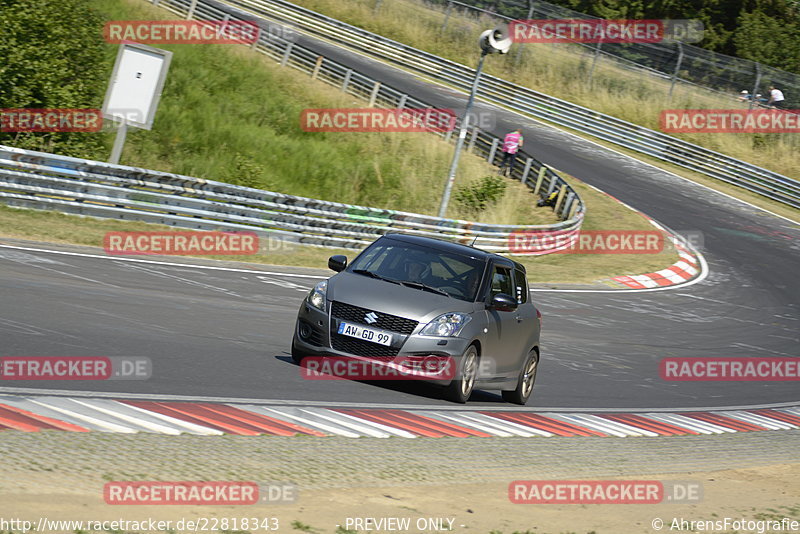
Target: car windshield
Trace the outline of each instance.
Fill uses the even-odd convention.
[[[348,268],[349,272],[400,283],[408,287],[428,292],[441,294],[465,301],[474,301],[480,284],[484,269],[484,261],[476,257],[443,251],[433,247],[429,247],[407,242],[384,239],[372,245],[356,258]]]

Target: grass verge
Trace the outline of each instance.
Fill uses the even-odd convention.
[[[362,108],[365,104],[322,82],[311,80],[307,74],[277,65],[274,60],[240,45],[162,45],[174,53],[153,130],[130,130],[121,163],[307,197],[426,214],[436,214],[454,148],[437,137],[424,133],[368,133],[306,132],[301,129],[300,116],[304,108]],[[510,182],[501,203],[503,210],[489,209],[475,215],[453,201],[447,215],[458,219],[468,216],[481,222],[515,224],[548,224],[556,220],[551,211],[533,210],[520,193],[524,187]],[[145,20],[174,18],[174,14],[137,0],[97,0],[95,7],[104,20]],[[494,172],[494,168],[477,156],[464,154],[454,188],[460,189]],[[109,70],[118,45],[107,45]]]
[[[679,83],[669,100],[670,81],[643,75],[624,68],[612,60],[599,60],[590,79],[593,58],[577,45],[525,44],[518,60],[516,50],[503,57],[496,57],[486,63],[486,72],[548,94],[658,131],[660,112],[666,109],[727,109],[744,107],[733,95],[726,96]],[[445,14],[441,9],[427,5],[419,0],[385,0],[376,14],[374,0],[354,0],[344,3],[337,0],[296,0],[302,6],[443,57],[471,66],[476,62],[476,42],[480,32],[498,22],[486,16],[477,17],[452,9],[446,29],[442,31]],[[679,138],[789,176],[800,176],[800,161],[796,156],[800,143],[800,135],[785,133],[781,134],[676,134]]]
[[[176,230],[172,227],[143,223],[102,219],[35,210],[13,208],[0,205],[0,237],[6,237],[65,244],[87,245],[101,247],[105,233],[112,231],[139,231]],[[563,254],[534,257],[528,256],[514,256],[527,267],[530,281],[537,284],[590,283],[620,275],[645,273],[664,268],[677,260],[677,254],[670,248],[656,254]],[[644,217],[570,176],[565,176],[590,206],[583,228],[587,230],[654,230]],[[250,256],[204,256],[205,258],[241,261],[277,265],[326,268],[328,256],[343,253],[352,259],[357,254],[354,250],[334,249],[295,245],[288,250],[277,250],[269,253]],[[532,194],[528,191],[525,196],[532,198]],[[539,209],[549,211],[549,207]]]

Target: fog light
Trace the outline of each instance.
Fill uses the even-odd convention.
[[[310,326],[305,323],[300,323],[298,330],[299,331],[299,335],[301,339],[306,340],[311,336],[312,331],[310,327]]]

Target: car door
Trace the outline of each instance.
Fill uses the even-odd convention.
[[[527,351],[528,334],[526,331],[525,316],[518,313],[519,309],[511,311],[501,311],[489,307],[493,297],[500,293],[504,293],[518,300],[514,274],[513,264],[496,261],[491,268],[486,300],[487,333],[485,338],[486,344],[482,359],[482,369],[490,371],[495,375],[501,377],[516,375],[519,369],[520,354]]]
[[[519,355],[518,367],[523,364],[528,353],[535,343],[538,336],[539,321],[537,315],[536,309],[530,299],[529,289],[526,274],[522,268],[515,266],[514,271],[515,298],[517,298],[518,307],[515,311],[515,318],[521,328],[520,333],[522,337],[522,350]]]

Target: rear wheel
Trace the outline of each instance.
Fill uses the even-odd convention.
[[[478,352],[475,345],[470,345],[461,358],[458,371],[452,381],[447,387],[445,391],[445,398],[454,402],[463,404],[469,399],[474,387],[478,369]]]
[[[538,356],[535,350],[531,350],[529,353],[521,370],[516,389],[512,390],[502,391],[502,398],[507,402],[522,405],[526,404],[531,395],[535,381],[538,364]]]

